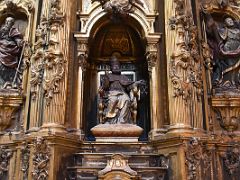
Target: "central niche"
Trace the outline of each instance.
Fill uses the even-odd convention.
[[[123,21],[119,22],[112,22],[107,20],[102,23],[96,24],[94,29],[90,37],[89,42],[89,59],[90,67],[88,68],[84,78],[84,108],[84,112],[85,132],[87,140],[94,140],[94,138],[90,131],[90,129],[99,123],[98,112],[98,89],[101,84],[101,80],[105,73],[110,71],[109,60],[112,55],[116,56],[120,62],[121,66],[122,74],[126,75],[130,80],[135,81],[143,79],[148,83],[149,81],[147,63],[145,57],[145,40],[142,35],[141,29],[137,28],[139,26],[132,23]],[[140,140],[147,140],[150,128],[149,105],[149,88],[143,88],[141,95],[141,99],[138,103],[137,118],[137,125],[143,128],[144,132],[140,138]]]

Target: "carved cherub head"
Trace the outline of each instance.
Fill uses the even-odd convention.
[[[225,19],[225,23],[227,27],[231,27],[234,26],[234,22],[232,18],[230,17],[229,17]]]

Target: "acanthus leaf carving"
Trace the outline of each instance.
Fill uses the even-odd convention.
[[[39,180],[39,179],[43,180],[47,180],[49,175],[49,163],[51,154],[50,152],[50,148],[47,142],[47,140],[42,137],[37,137],[34,142],[34,150],[33,157],[32,162],[33,160],[33,165],[32,178],[35,180]]]
[[[0,178],[3,177],[8,173],[9,169],[9,164],[10,160],[13,155],[13,151],[7,147],[5,146],[0,146]]]

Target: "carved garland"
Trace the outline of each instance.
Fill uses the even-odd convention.
[[[191,97],[195,91],[199,100],[202,94],[203,88],[202,81],[201,66],[199,62],[199,54],[197,40],[196,41],[197,34],[197,30],[195,25],[191,14],[187,14],[187,11],[185,7],[185,0],[175,0],[176,6],[175,13],[176,15],[169,20],[169,24],[172,30],[176,30],[178,36],[176,45],[177,43],[176,51],[172,54],[170,64],[170,77],[173,85],[174,91],[174,97],[182,96],[186,101]]]
[[[51,154],[50,153],[50,148],[48,145],[46,140],[42,137],[37,137],[35,140],[34,145],[33,162],[33,167],[32,176],[34,180],[38,180],[39,179],[43,180],[47,180],[48,176],[49,164]]]
[[[64,19],[64,15],[60,8],[60,0],[52,0],[51,3],[51,9],[50,14],[48,19],[43,16],[41,20],[40,24],[36,32],[37,41],[35,44],[35,52],[32,57],[32,60],[36,63],[32,65],[31,76],[31,90],[33,99],[35,99],[36,95],[39,90],[40,85],[43,84],[44,96],[46,100],[46,104],[49,105],[52,98],[55,93],[59,93],[59,85],[64,76],[65,68],[65,62],[61,48],[59,43],[58,32],[59,28],[63,25]],[[46,75],[43,75],[45,71]]]
[[[8,173],[9,169],[9,162],[13,154],[12,150],[11,150],[4,146],[0,146],[0,180],[1,178],[1,177]]]

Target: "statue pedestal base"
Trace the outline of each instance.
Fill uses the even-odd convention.
[[[142,134],[143,130],[142,128],[136,125],[130,124],[99,124],[91,129],[91,131],[95,137],[97,142],[138,142],[138,139],[141,134]]]

